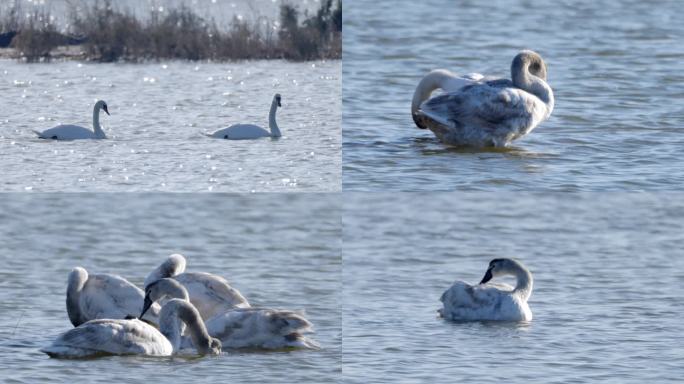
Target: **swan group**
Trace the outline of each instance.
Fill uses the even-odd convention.
[[[281,133],[276,121],[276,112],[278,108],[282,106],[281,101],[281,95],[276,93],[273,97],[269,114],[269,130],[253,124],[236,124],[209,134],[207,136],[214,138],[237,140],[256,139],[266,137],[277,138],[281,137]],[[99,119],[101,110],[110,115],[106,101],[98,100],[93,109],[93,130],[81,126],[73,125],[59,125],[43,131],[34,131],[40,139],[61,140],[102,139],[108,139],[102,128]]]
[[[506,147],[511,142],[528,134],[542,122],[549,118],[553,110],[555,101],[553,91],[546,81],[547,77],[547,66],[539,54],[530,50],[523,50],[515,56],[511,65],[511,79],[487,77],[480,74],[471,74],[461,77],[444,70],[432,71],[421,80],[414,93],[411,108],[412,117],[417,127],[431,130],[439,140],[449,145],[479,147]],[[442,94],[432,97],[433,91],[442,89]]]
[[[66,305],[68,317],[75,328],[60,334],[54,342],[40,351],[54,358],[79,358],[114,354],[118,355],[137,354],[159,356],[173,355],[182,349],[193,348],[201,355],[220,353],[222,348],[251,348],[268,349],[291,348],[318,348],[318,344],[304,335],[313,332],[311,323],[300,312],[265,308],[251,308],[246,299],[222,277],[204,272],[185,272],[186,258],[174,253],[146,277],[144,291],[120,276],[108,274],[90,274],[82,267],[73,268],[68,277]]]
[[[444,307],[438,310],[440,316],[448,320],[459,321],[528,321],[532,320],[532,313],[527,302],[532,292],[533,284],[532,274],[523,264],[516,260],[508,258],[500,258],[491,261],[483,278],[478,285],[471,285],[462,281],[457,281],[443,293],[440,299]],[[506,275],[511,275],[516,277],[516,286],[512,287],[506,284],[498,283],[489,283],[493,278]]]

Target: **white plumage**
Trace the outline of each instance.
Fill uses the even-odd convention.
[[[214,132],[208,135],[213,138],[236,140],[254,139],[266,137],[270,137],[274,138],[281,137],[281,133],[276,122],[276,112],[278,107],[281,107],[281,98],[280,94],[275,94],[273,98],[269,114],[269,131],[263,128],[252,124],[237,124]]]
[[[532,313],[527,302],[532,292],[533,282],[531,273],[518,261],[511,259],[494,259],[490,263],[486,273],[479,285],[473,285],[460,281],[455,282],[449,289],[444,292],[440,299],[444,307],[437,312],[447,320],[462,321],[491,320],[496,321],[532,321]],[[488,283],[494,276],[513,275],[517,278],[516,288],[508,285]]]
[[[46,130],[42,132],[34,131],[41,139],[66,140],[93,139],[105,139],[107,138],[99,123],[99,111],[104,110],[109,116],[108,108],[106,102],[100,100],[96,102],[93,111],[93,130],[83,127],[75,125],[60,125]]]

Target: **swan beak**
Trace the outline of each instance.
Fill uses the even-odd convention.
[[[278,107],[282,107],[281,102],[279,99],[277,102]]]
[[[421,129],[427,129],[427,128],[421,121],[418,117],[418,115],[417,113],[413,113],[412,115],[413,119],[414,122],[417,127]]]
[[[152,300],[146,295],[144,299],[144,305],[141,313],[139,317],[138,318],[142,320],[143,316],[146,312],[151,306],[152,304]]]
[[[103,110],[108,114],[106,115],[110,115],[109,111],[108,113],[108,108],[105,104],[103,107]]]
[[[491,270],[492,269],[488,269],[485,275],[482,280],[481,280],[479,284],[484,284],[491,280],[493,277]]]

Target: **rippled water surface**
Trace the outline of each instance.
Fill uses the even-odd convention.
[[[179,62],[140,64],[84,64],[76,62],[60,62],[29,65],[3,59],[0,64],[0,191],[217,191],[243,192],[260,191],[338,191],[341,186],[341,153],[340,117],[341,62],[290,63],[279,61],[266,61],[216,64]],[[83,140],[60,142],[39,140],[31,130],[42,130],[64,123],[92,127],[92,108],[97,98],[107,101],[111,117],[102,113],[101,122],[110,140]],[[253,123],[267,127],[270,104],[275,92],[282,93],[282,108],[278,109],[277,118],[283,137],[276,140],[269,139],[233,141],[211,139],[201,134],[239,123]]]
[[[676,21],[682,5],[680,1],[602,1],[576,0],[554,1],[486,1],[401,0],[366,2],[361,6],[345,6],[343,110],[344,127],[344,187],[353,190],[444,190],[458,189],[489,190],[514,189],[605,190],[677,189],[684,180],[680,153],[683,143],[684,105],[683,46],[684,24]],[[526,47],[542,53],[549,67],[549,83],[555,92],[556,104],[552,117],[506,151],[457,150],[440,144],[431,132],[417,129],[410,118],[410,101],[416,85],[424,74],[435,68],[446,68],[458,73],[476,72],[509,78],[511,60],[518,51]]]
[[[424,194],[403,194],[351,195],[346,198],[344,214],[343,369],[348,382],[458,382],[491,383],[516,382],[577,383],[609,383],[681,382],[684,333],[681,293],[684,286],[684,260],[681,256],[681,245],[684,240],[684,195],[580,194],[526,195],[513,198],[499,194],[432,194],[427,199]],[[493,257],[515,257],[524,262],[534,275],[534,290],[529,302],[534,318],[530,324],[502,323],[450,323],[437,318],[440,294],[457,279],[477,284]]]
[[[65,383],[120,382],[234,383],[295,382],[335,382],[340,378],[341,328],[340,290],[341,281],[340,236],[340,209],[334,195],[186,195],[134,194],[125,196],[108,194],[90,195],[59,194],[39,195],[6,195],[0,202],[0,311],[0,369],[2,382],[31,383],[48,381]],[[304,310],[317,331],[314,337],[323,347],[319,351],[255,352],[226,352],[217,357],[186,356],[170,358],[110,357],[87,360],[52,360],[38,350],[71,327],[65,308],[66,278],[72,267],[80,265],[90,271],[119,274],[140,285],[146,274],[174,251],[183,253],[189,262],[187,270],[212,272],[225,276],[253,305]]]

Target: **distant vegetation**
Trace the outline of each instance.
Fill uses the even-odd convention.
[[[72,7],[68,29],[60,31],[50,13],[34,11],[30,13],[22,12],[17,3],[0,15],[0,47],[14,47],[14,55],[30,62],[47,60],[60,55],[102,62],[171,59],[203,60],[284,59],[297,61],[341,58],[342,38],[342,0],[322,0],[320,7],[313,15],[303,13],[295,6],[285,3],[280,6],[279,23],[256,21],[251,24],[235,17],[228,23],[228,27],[220,28],[215,19],[206,20],[189,8],[184,6],[164,12],[153,11],[146,20],[140,20],[128,11],[122,11],[113,6],[111,0],[105,0],[86,7]],[[77,46],[81,49],[70,50],[64,54],[64,46]]]

